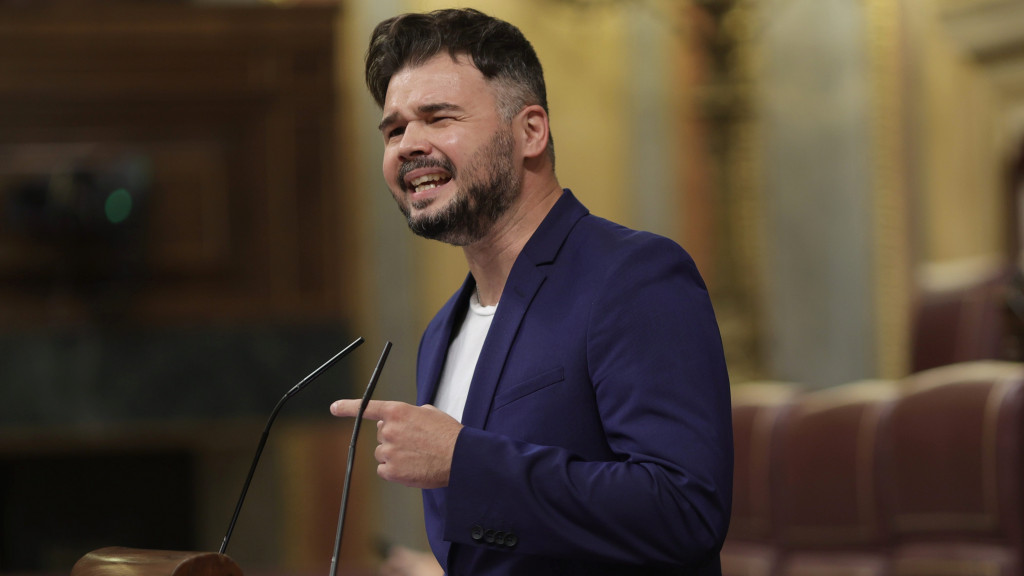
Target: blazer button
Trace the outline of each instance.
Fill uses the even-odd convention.
[[[476,524],[472,526],[471,536],[474,541],[480,541],[484,536],[484,532],[483,528],[479,525]]]
[[[484,532],[484,541],[487,543],[495,543],[495,531],[490,529],[489,529]]]
[[[504,545],[506,536],[506,533],[502,531],[496,531],[495,536],[494,543],[498,545]]]
[[[504,545],[509,548],[515,547],[518,541],[517,536],[513,533],[509,533],[505,534],[504,541]]]

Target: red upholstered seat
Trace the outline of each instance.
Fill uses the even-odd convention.
[[[909,576],[1021,575],[1022,560],[1022,523],[1024,519],[1022,462],[1024,451],[1024,367],[1014,363],[981,361],[942,367],[916,374],[905,381],[904,395],[894,407],[887,423],[886,470],[889,519],[897,544],[893,551],[893,574]]]
[[[979,268],[969,263],[965,264],[951,264],[951,269],[941,272],[942,266],[933,266],[917,295],[912,328],[912,371],[916,373],[935,367],[971,361],[1006,358],[1006,338],[1009,330],[1005,300],[1010,280],[1010,269],[989,265]]]
[[[778,542],[786,553],[778,573],[790,576],[817,574],[867,576],[886,573],[888,554],[888,530],[882,510],[879,481],[879,433],[898,390],[892,382],[865,381],[823,390],[803,396],[780,424],[777,467],[780,473],[776,501],[778,509]]]
[[[756,382],[735,386],[732,392],[735,466],[733,488],[733,504],[729,535],[722,553],[723,574],[727,576],[769,576],[773,574],[778,560],[777,549],[774,544],[775,527],[773,506],[774,448],[779,422],[800,390],[795,384],[778,382]]]
[[[995,361],[975,361],[931,369],[895,382],[856,382],[814,392],[803,392],[795,386],[736,387],[733,410],[736,458],[733,523],[721,558],[725,575],[804,576],[1024,576],[1024,364]]]

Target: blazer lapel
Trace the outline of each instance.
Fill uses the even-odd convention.
[[[435,397],[450,342],[454,336],[454,330],[459,325],[468,306],[469,296],[475,287],[475,282],[471,275],[467,275],[461,289],[455,293],[438,313],[436,327],[427,330],[422,339],[419,352],[419,361],[420,365],[416,379],[421,385],[417,386],[417,405],[432,403]]]
[[[528,242],[514,264],[501,296],[501,300],[477,362],[462,419],[464,425],[481,429],[485,427],[491,404],[507,359],[523,319],[546,277],[545,267],[553,264],[558,252],[575,224],[588,213],[587,209],[567,189]],[[417,401],[420,405],[433,402],[454,330],[460,324],[467,309],[470,295],[475,286],[475,280],[469,274],[461,287],[438,313],[437,320],[425,334],[421,343]]]
[[[491,404],[500,376],[522,320],[534,297],[546,277],[527,259],[520,257],[514,266],[502,294],[501,300],[477,362],[462,419],[464,425],[481,429],[485,427]]]
[[[546,268],[554,263],[558,252],[575,224],[589,212],[569,191],[565,190],[562,196],[524,247],[512,268],[501,297],[499,305],[476,366],[462,420],[464,425],[482,429],[486,426],[491,404],[507,359],[523,319],[547,275]]]

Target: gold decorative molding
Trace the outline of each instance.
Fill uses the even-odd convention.
[[[701,101],[701,114],[708,127],[714,203],[715,268],[713,281],[709,284],[715,304],[732,382],[741,382],[765,378],[765,369],[760,338],[765,270],[764,237],[764,209],[760,193],[761,153],[759,123],[751,103],[755,100],[756,44],[757,10],[748,3],[735,0],[710,0],[696,3],[710,24],[704,32],[702,42],[709,65],[708,80],[698,91]]]
[[[900,49],[903,33],[902,3],[889,0],[866,0],[864,4],[866,28],[872,111],[871,160],[874,224],[873,231],[875,290],[875,349],[878,376],[882,378],[898,378],[906,374],[910,365],[910,312],[911,276],[910,237],[906,176],[907,160],[901,79],[905,77],[902,54]]]

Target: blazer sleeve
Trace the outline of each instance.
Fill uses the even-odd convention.
[[[606,280],[595,292],[585,330],[588,370],[605,436],[613,458],[591,461],[560,447],[531,444],[480,429],[464,428],[457,441],[446,505],[445,540],[477,546],[495,545],[486,536],[519,553],[634,564],[701,565],[717,554],[727,531],[731,500],[732,442],[729,384],[718,328],[706,288],[691,258],[674,243],[662,237],[619,255],[607,270]]]

